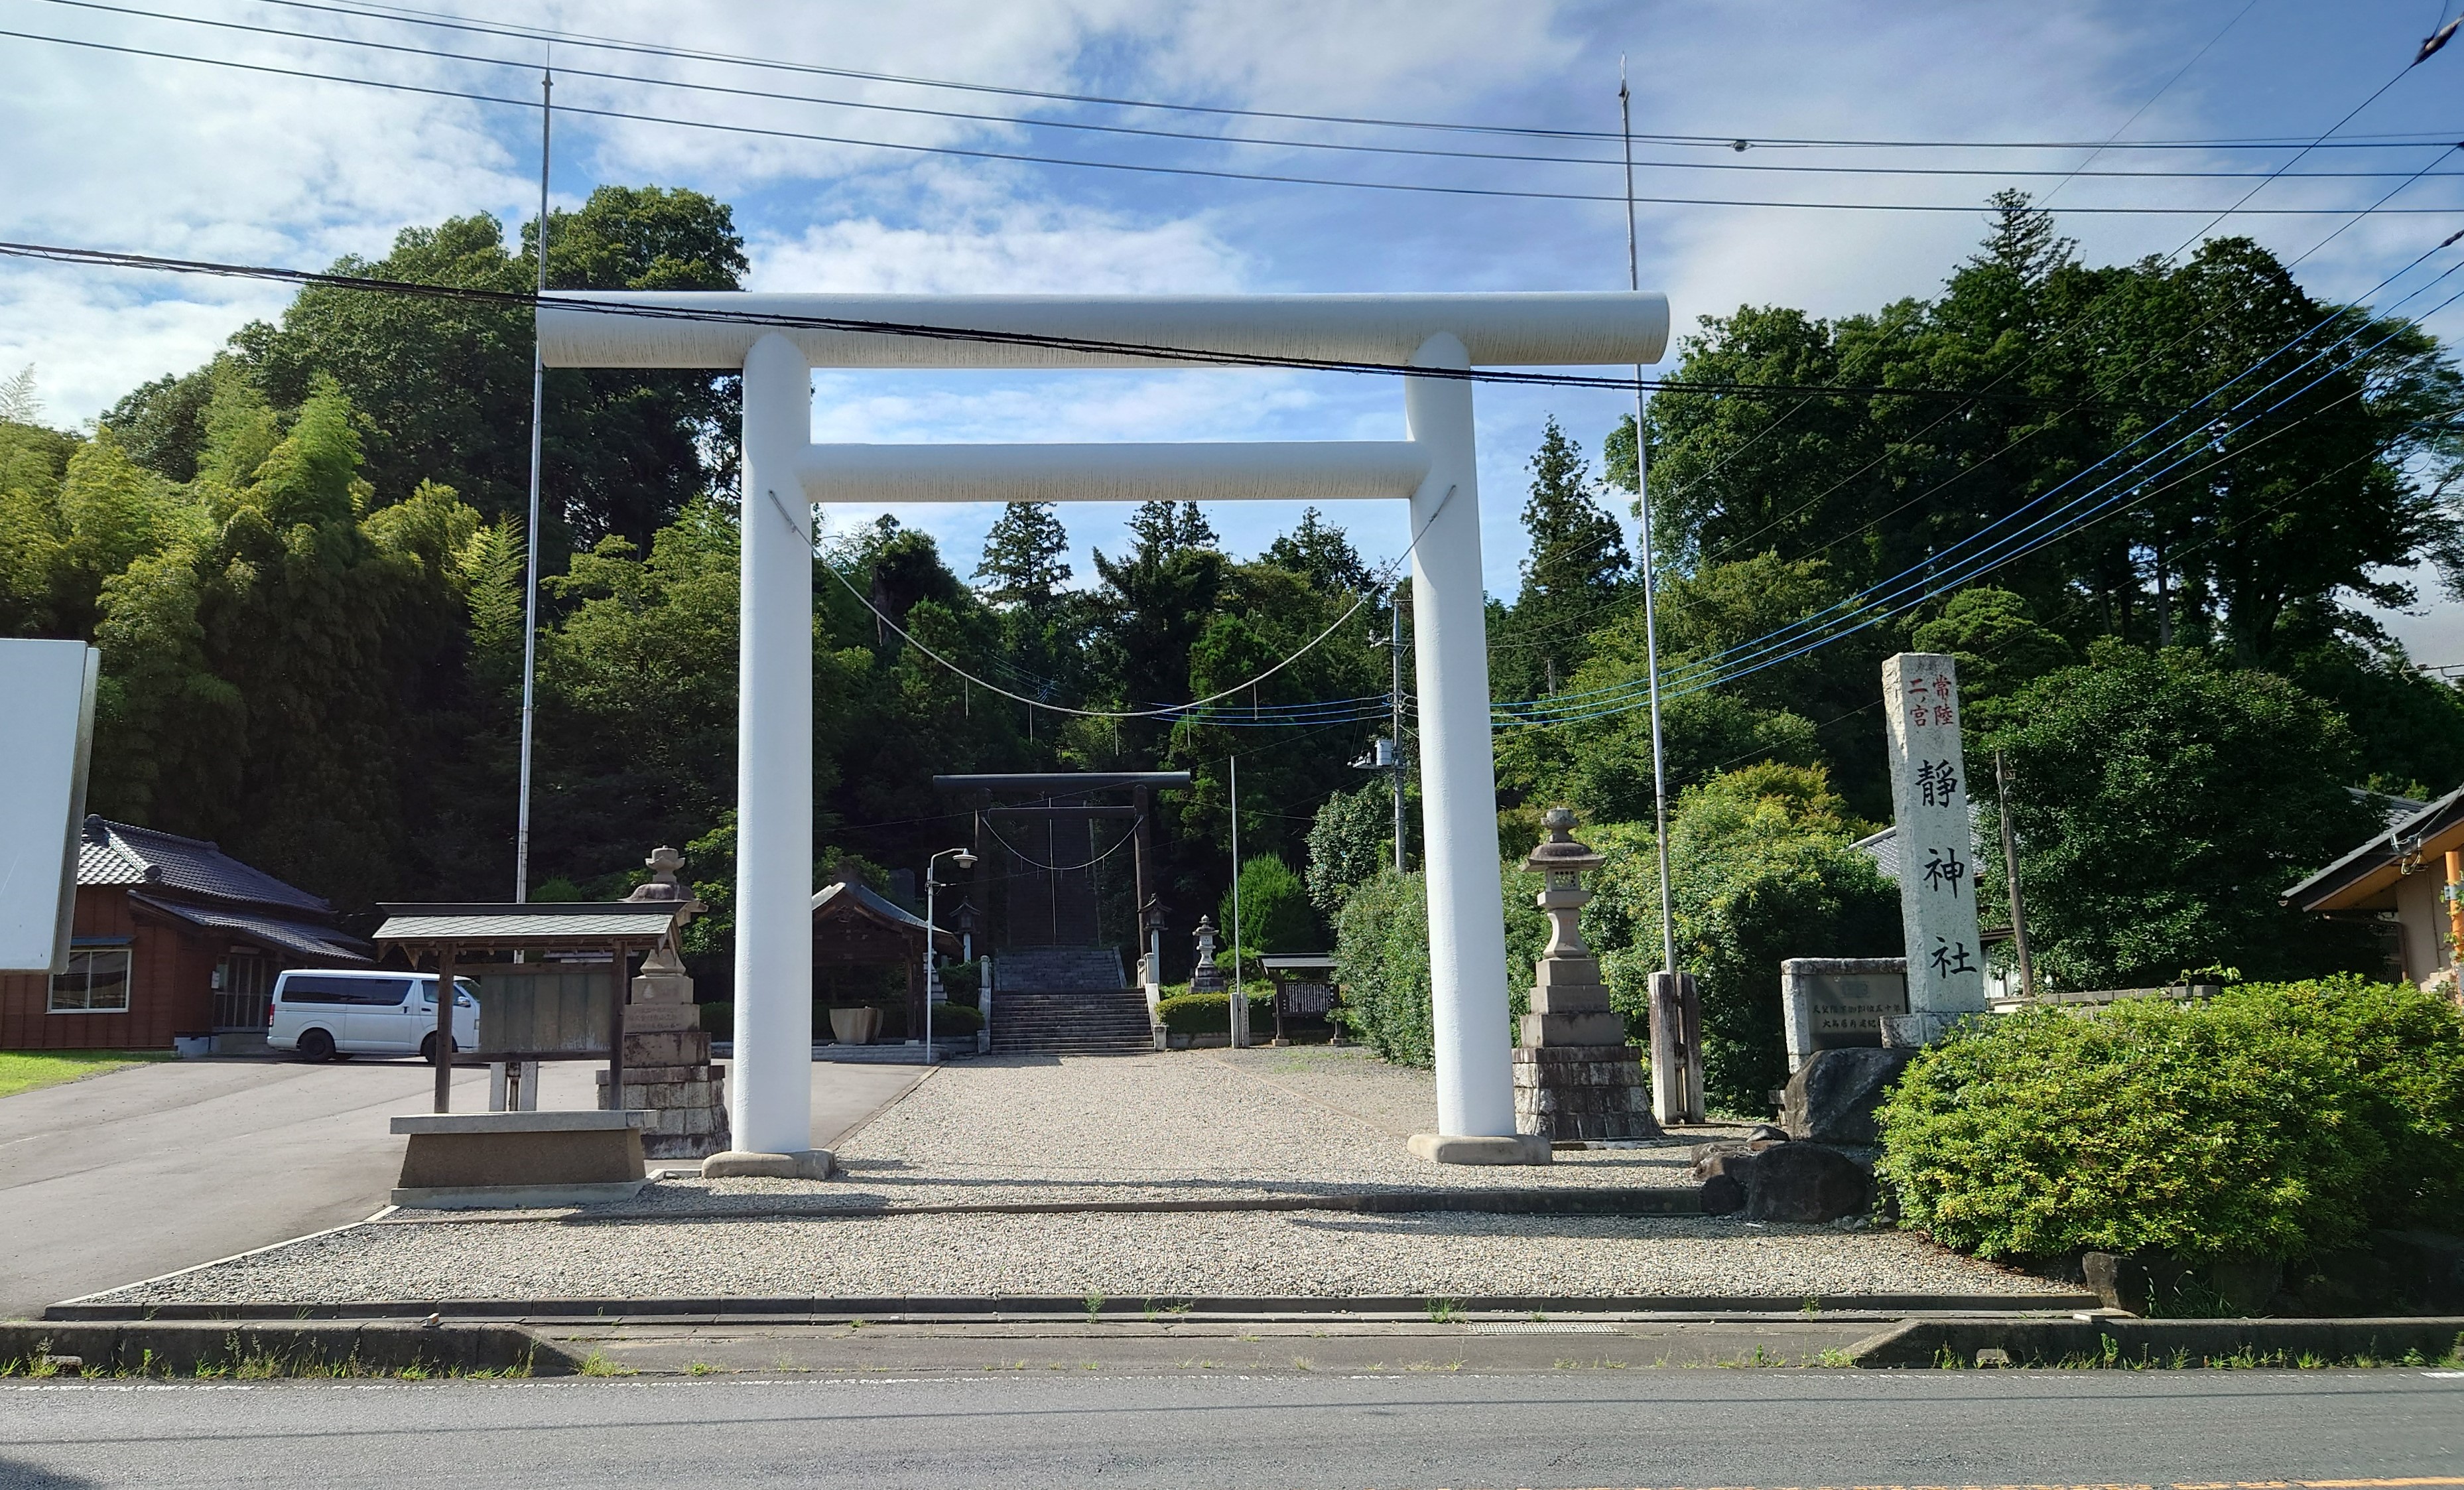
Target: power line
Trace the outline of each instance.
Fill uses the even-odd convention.
[[[1775,630],[1767,635],[1730,648],[1714,657],[1705,659],[1694,665],[1691,676],[1704,678],[1704,686],[1720,679],[1716,675],[1731,665],[1727,659],[1738,658],[1738,654],[1746,654],[1749,658],[1753,655],[1752,649],[1759,648],[1766,653],[1787,643],[1773,639],[1785,637],[1791,631],[1803,634],[1812,634],[1813,631],[1825,623],[1822,617],[1844,607],[1854,607],[1840,620],[1845,621],[1862,611],[1867,611],[1892,597],[1886,595],[1880,599],[1869,598],[1885,588],[1921,570],[1931,570],[1949,554],[1975,542],[1993,530],[2013,521],[2030,507],[2040,505],[2064,489],[2076,483],[2097,469],[2119,457],[2134,446],[2143,444],[2162,431],[2165,425],[2160,425],[2133,438],[2087,468],[2036,498],[1988,524],[1942,554],[1933,555],[1888,580],[1882,581],[1855,596],[1837,602],[1813,615]],[[1614,695],[1629,699],[1636,695],[1638,684],[1627,682],[1572,697],[1560,696],[1552,700],[1529,701],[1523,704],[1511,704],[1499,706],[1507,710],[1523,709],[1523,713],[1512,717],[1537,721],[1538,716],[1543,713],[1554,713],[1583,700],[1595,700]],[[2061,513],[2077,506],[2099,491],[2105,490],[2129,477],[2157,456],[2144,456],[2136,466],[2108,478],[2095,487],[2048,513],[2034,520],[2026,526],[2004,538],[1998,540],[1988,548],[2004,546],[2025,538],[2029,530],[2053,520]],[[2283,383],[2305,367],[2326,356],[2336,348],[2361,335],[2374,323],[2365,322],[2352,328],[2293,367],[2278,375],[2263,387],[2245,396],[2226,413],[2227,418],[2235,411],[2248,406],[2252,401]],[[2336,315],[2343,314],[2340,309],[2309,330],[2299,334],[2283,345],[2260,358],[2250,367],[2204,395],[2199,402],[2205,402],[2262,367],[2269,362],[2299,344],[2302,339],[2330,323]],[[2260,413],[2243,421],[2236,429],[2245,429],[2257,418],[2272,412],[2343,370],[2347,370],[2352,364],[2348,363],[2340,367],[2332,367]],[[2030,542],[2026,549],[2008,554],[1995,564],[2007,562],[2019,556],[2019,552],[2031,551],[2065,532],[2083,524],[2075,520],[2067,520],[2064,528],[2036,541]],[[2464,267],[2464,262],[2450,267],[2427,284],[2409,293],[2396,303],[2400,304],[2417,296]],[[1972,569],[1956,580],[1929,586],[1925,589],[1927,595],[1940,592],[1951,584],[1970,578],[1982,569]],[[1741,676],[1745,672],[1756,671],[1776,661],[1787,659],[1784,656],[1753,666],[1729,672],[1728,677]],[[2382,287],[2427,258],[2430,254],[2426,254],[2382,282]],[[2363,356],[2399,334],[2401,330],[2390,330],[2387,334],[2364,351]],[[2460,291],[2423,315],[2432,314],[2459,298],[2464,298],[2464,291]],[[2297,427],[2325,411],[2321,410],[2302,416],[2286,428]],[[1850,630],[1863,630],[1881,617],[1875,616]],[[1620,712],[1635,705],[1628,703],[1611,709],[1606,712]],[[2109,498],[2101,506],[2109,506],[2122,499]],[[2437,247],[2443,248],[2455,241],[2455,237],[2452,237]],[[2335,402],[2340,404],[2358,394],[2358,391]],[[1795,656],[1811,648],[1802,648],[1785,656]],[[2221,440],[2227,434],[2213,434],[2212,440]],[[1822,645],[1838,637],[1834,636],[1814,645]],[[1552,723],[1570,722],[1570,718],[1547,721]],[[1959,565],[1969,565],[1970,560],[1959,560]],[[2425,317],[2409,318],[2413,323]],[[2273,433],[2264,438],[2275,437]],[[2435,253],[2439,249],[2432,249],[2429,253]],[[1839,635],[1852,634],[1844,631]],[[2455,236],[2464,238],[2464,233]]]
[[[1707,559],[1733,552],[1756,537],[1810,509],[1848,484],[1870,472],[1889,457],[1887,447],[1884,452],[1789,512],[1768,522],[1746,535],[1724,544],[1717,554],[1701,556]],[[2106,312],[2104,300],[2101,297],[2067,324],[2030,351],[2017,366],[1997,376],[1988,387],[1989,390],[2026,371],[2055,345]],[[2284,163],[2279,171],[2287,169],[2305,155],[2325,145],[2329,138],[2407,76],[2429,55],[2424,53],[2399,70],[2306,145],[2301,153]],[[2315,255],[2360,221],[2383,210],[2393,197],[2411,185],[2415,177],[2399,183],[2376,202],[2357,212],[2283,267],[2289,271]],[[2244,207],[2269,183],[2262,181],[2230,208],[2189,236],[2164,256],[2162,262],[2169,263]],[[2019,435],[1983,461],[1962,470],[1920,496],[1930,495],[2033,438],[2048,426],[2040,426]],[[2220,312],[2212,309],[2194,325],[2168,344],[2167,350],[2178,347],[2213,321]],[[1911,439],[1920,437],[1961,412],[1955,406],[1926,424]],[[2367,293],[2372,295],[2398,277],[2390,275]],[[1844,539],[1836,539],[1815,551],[1825,552]],[[1639,448],[1644,436],[1639,422],[1636,434]],[[2075,412],[2087,406],[2082,404],[2067,411]],[[1870,523],[1856,531],[1862,532],[1873,526]],[[2434,159],[2420,169],[2426,173]],[[2416,264],[2428,256],[2427,253],[2412,262]],[[2366,295],[2349,303],[2357,306]],[[1903,510],[1910,503],[1903,503],[1893,511]]]
[[[2110,478],[2056,510],[2033,521],[2030,524],[1977,554],[1960,562],[1953,573],[1937,581],[1920,583],[1916,588],[1920,591],[1910,598],[1901,602],[1891,595],[1870,600],[1837,619],[1846,628],[1807,641],[1776,656],[1767,656],[1749,666],[1736,667],[1724,664],[1721,659],[1758,646],[1767,654],[1789,643],[1782,641],[1762,645],[1767,640],[1783,636],[1789,631],[1795,630],[1808,636],[1814,635],[1814,628],[1820,620],[1820,612],[1800,622],[1775,630],[1766,637],[1741,644],[1697,665],[1690,680],[1675,691],[1681,695],[1714,686],[1809,653],[1867,629],[1895,614],[1900,613],[1936,595],[1947,592],[1971,581],[1986,572],[2013,562],[2062,538],[2102,520],[2094,514],[2118,506],[2132,505],[2154,492],[2125,492],[2106,499],[2083,514],[2061,520],[2059,525],[2049,531],[2031,535],[2029,530],[2054,521],[2063,511],[2076,507],[2099,491],[2109,489],[2133,474],[2126,471]],[[2212,471],[2253,449],[2323,414],[2332,409],[2359,397],[2361,390],[2357,389],[2341,396],[2321,409],[2298,417],[2289,424],[2219,456],[2201,469],[2155,489],[2160,491]],[[1597,690],[1600,694],[1623,693],[1625,701],[1609,704],[1583,713],[1566,714],[1546,718],[1530,715],[1521,717],[1514,722],[1541,725],[1550,725],[1577,723],[1632,711],[1641,705],[1634,701],[1635,685],[1630,683],[1611,689]],[[2217,438],[2242,431],[2334,376],[2337,369],[2331,369],[2235,427]],[[2464,297],[2464,290],[2458,290],[2428,314],[2431,314]],[[1988,525],[1964,543],[1969,542],[2017,515],[2013,513]],[[2186,455],[2156,474],[2160,476],[2195,457],[2191,455]],[[2391,331],[2369,350],[2401,333]],[[1875,612],[1860,620],[1855,620],[1859,612]],[[1991,551],[1996,546],[2007,550],[1997,555]],[[1836,611],[1842,602],[1825,609]],[[1844,625],[1854,619],[1855,625]]]
[[[2050,421],[2025,431],[1984,458],[1964,467],[1853,530],[1831,539],[1807,553],[1822,553],[1866,532],[1895,515],[1969,477],[2051,428]],[[1742,536],[1726,541],[1716,550],[1697,556],[1697,563],[1708,563],[1732,553],[1764,533],[1815,507],[1839,490],[1889,459],[1889,448],[1806,500]],[[1996,376],[1985,392],[2027,370],[2054,345],[2106,313],[2106,301],[2101,298],[2064,326],[2028,352],[2019,365]],[[1685,483],[1673,496],[1680,496],[1708,480],[1820,395],[1811,395],[1722,456],[1712,467]],[[2364,209],[2284,266],[2288,271],[2307,259],[2420,177],[2418,171],[2367,209]],[[2365,300],[2439,250],[2457,241],[2458,234],[2426,252],[2357,299],[2346,303],[2345,309],[2357,308]],[[1536,631],[1544,632],[1581,621],[1595,613],[1628,603],[1620,595],[1570,615],[1543,623]],[[1964,411],[1961,405],[1948,409],[1903,440],[1886,442],[1886,446],[1908,444]],[[2167,352],[2181,346],[2216,319],[2221,311],[2213,310],[2167,344]],[[2167,263],[2232,214],[2230,210],[2175,248],[2161,260]],[[2073,413],[2097,406],[2083,400],[2059,411]],[[1604,543],[1605,537],[1580,541],[1575,551]],[[1636,428],[1638,458],[1644,434],[1638,420]],[[1510,643],[1517,648],[1539,644],[1524,638]],[[2367,100],[2344,117],[2348,121]]]
[[[963,110],[858,99],[835,98],[568,66],[561,70],[567,76],[632,85],[951,121],[1201,144],[1371,155],[1614,167],[1620,164],[1617,157],[1464,149],[1224,134]],[[1634,162],[1638,167],[1651,169],[1925,177],[2036,178],[2138,180],[2256,179],[2270,172],[2203,169],[2101,170],[2072,168],[1878,166],[1749,162],[1716,159]],[[532,61],[113,5],[98,0],[44,0],[50,4],[79,10],[485,66],[528,69]],[[2395,169],[2302,172],[2299,179],[2387,179],[2404,173]]]
[[[636,55],[789,73],[1075,104],[1372,128],[1617,142],[1623,136],[1612,131],[1276,111],[1037,89],[861,70],[650,43],[544,27],[474,22],[466,17],[409,7],[363,3],[341,6],[299,0],[265,0],[288,9]],[[1740,152],[1742,148],[1908,148],[2071,150],[2097,146],[2097,142],[2044,141],[1864,140],[1728,134],[1636,133],[1637,142]],[[2301,144],[2300,138],[2261,137],[2131,142],[2106,147],[2151,150],[2272,150]],[[2441,136],[2401,133],[2358,139],[2333,148],[2376,148],[2390,145],[2447,143]]]
[[[580,292],[556,292],[543,299],[530,291],[508,291],[148,255],[60,245],[0,241],[0,256],[95,267],[257,279],[309,287],[448,300],[534,313],[544,306],[650,320],[682,320],[785,329],[815,329],[1136,357],[1196,366],[1351,373],[1496,384],[1631,390],[1635,379],[1491,368],[1450,368],[1337,359],[1251,354],[1161,345],[948,325],[731,309],[721,306],[679,307],[627,300],[600,300]],[[1710,384],[1675,378],[1644,381],[1652,389],[1743,395],[1797,396],[1812,393],[1841,396],[1945,399],[1965,402],[1998,397],[1989,392],[1897,386]],[[2172,406],[2123,403],[2086,406],[2160,412]],[[2049,403],[2060,400],[2030,393],[1998,396],[2012,403]]]
[[[1622,203],[1623,194],[1422,183],[1388,182],[1165,164],[1051,156],[1027,152],[891,141],[567,103],[562,110],[569,115],[734,134],[957,158],[1193,178],[1482,198]],[[0,36],[149,58],[528,109],[529,100],[467,90],[389,80],[11,30],[0,29]],[[1632,199],[1645,205],[1792,210],[1968,214],[1978,210],[1971,204],[1835,202],[1653,195]],[[2070,207],[2072,214],[2140,216],[2202,215],[2211,210],[2199,207]],[[2350,209],[2287,207],[2244,210],[2270,216],[2337,215]],[[2437,212],[2443,208],[2393,209],[2404,214]]]

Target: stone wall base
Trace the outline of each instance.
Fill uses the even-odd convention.
[[[1621,1043],[1614,1045],[1517,1048],[1512,1052],[1512,1076],[1518,1130],[1556,1142],[1659,1138],[1663,1132],[1653,1117],[1649,1087],[1637,1050]]]
[[[700,1031],[628,1033],[626,1037],[625,1079],[617,1107],[650,1110],[653,1120],[641,1133],[643,1153],[650,1159],[704,1159],[730,1148],[732,1137],[724,1089],[725,1073],[710,1063],[710,1034]],[[608,1107],[605,1069],[597,1076],[601,1108]]]

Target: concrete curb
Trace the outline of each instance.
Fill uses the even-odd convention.
[[[62,1369],[63,1375],[138,1373],[193,1377],[201,1368],[226,1373],[255,1365],[267,1375],[387,1374],[412,1368],[437,1374],[523,1370],[540,1376],[573,1374],[581,1363],[525,1328],[504,1323],[441,1323],[433,1327],[413,1322],[318,1320],[266,1323],[136,1319],[110,1323],[0,1323],[0,1363],[30,1362],[44,1356],[76,1358],[79,1365]]]
[[[694,1298],[403,1301],[346,1303],[198,1303],[112,1304],[73,1301],[50,1306],[44,1318],[66,1321],[161,1320],[187,1321],[423,1319],[433,1312],[463,1320],[605,1320],[759,1319],[805,1322],[921,1317],[943,1320],[1089,1318],[1086,1298],[1033,1296],[978,1297],[886,1296],[867,1298]],[[2088,1295],[1842,1295],[1812,1301],[1762,1297],[1687,1296],[1652,1297],[1485,1296],[1441,1300],[1422,1297],[1158,1297],[1103,1299],[1095,1312],[1119,1317],[1140,1317],[1151,1308],[1180,1318],[1338,1317],[1424,1320],[1441,1304],[1459,1314],[1491,1313],[1525,1318],[1534,1313],[1573,1315],[1632,1314],[1819,1319],[1824,1313],[1993,1315],[1987,1327],[2013,1315],[2073,1312],[2097,1305]]]
[[[569,1184],[471,1186],[429,1188],[398,1188],[391,1190],[388,1210],[547,1209],[617,1203],[635,1199],[651,1181],[647,1177],[637,1180]]]
[[[1860,1341],[1850,1351],[1855,1366],[1865,1368],[1974,1367],[1981,1352],[2002,1351],[1998,1365],[2043,1366],[2077,1363],[2160,1367],[2310,1356],[2327,1365],[2365,1357],[2391,1364],[2410,1352],[2433,1362],[2464,1350],[2464,1317],[2174,1320],[2108,1315],[2095,1318],[1908,1321]]]
[[[558,1224],[783,1219],[859,1219],[907,1215],[1235,1212],[1320,1211],[1357,1213],[1426,1212],[1618,1216],[1698,1216],[1703,1214],[1699,1190],[1692,1188],[1597,1189],[1578,1190],[1508,1190],[1458,1189],[1383,1191],[1318,1196],[1262,1196],[1181,1200],[914,1204],[714,1205],[672,1210],[609,1208],[590,1214],[558,1218]],[[456,1216],[455,1223],[521,1222],[537,1217]],[[432,1218],[422,1216],[390,1224],[429,1224]]]

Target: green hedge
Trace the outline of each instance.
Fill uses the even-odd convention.
[[[1353,890],[1337,917],[1336,955],[1343,1000],[1336,1015],[1373,1052],[1390,1061],[1427,1068],[1433,1061],[1432,1002],[1424,878],[1419,873],[1397,874],[1390,870]]]
[[[1696,974],[1702,997],[1706,1096],[1715,1112],[1766,1113],[1766,1092],[1787,1080],[1780,1013],[1779,963],[1789,957],[1891,956],[1901,951],[1898,892],[1852,843],[1859,829],[1819,769],[1766,765],[1723,774],[1680,795],[1670,826],[1680,963]],[[1425,889],[1421,876],[1386,873],[1355,889],[1338,916],[1336,948],[1348,1024],[1364,1043],[1388,1060],[1425,1066],[1432,1056]],[[1661,965],[1656,848],[1649,824],[1607,823],[1582,826],[1577,834],[1610,860],[1589,882],[1595,895],[1581,923],[1634,1043],[1648,1039],[1648,975]],[[1510,1015],[1519,1015],[1528,1001],[1533,960],[1547,940],[1547,921],[1532,903],[1540,878],[1508,864],[1502,875]]]
[[[2238,986],[2204,1002],[2136,1000],[2080,1015],[2044,1008],[1982,1022],[1919,1056],[1881,1111],[1884,1151],[1877,1170],[1897,1193],[1904,1220],[1947,1244],[1986,1256],[2049,1257],[2080,1250],[2160,1250],[2186,1260],[2295,1259],[2357,1244],[2374,1228],[2427,1224],[2446,1231],[2464,1211],[2464,1019],[2453,1005],[2407,985],[2373,984],[2350,975],[2317,982]]]
[[[1229,1023],[1229,995],[1225,993],[1181,993],[1160,999],[1156,1008],[1167,1029],[1173,1034],[1185,1035],[1228,1033]],[[1273,1013],[1272,996],[1252,991],[1248,994],[1252,1033],[1260,1029],[1260,1020],[1271,1021]]]
[[[981,1030],[983,1023],[982,1015],[973,1003],[935,1002],[931,1009],[933,1030],[936,1041],[943,1036],[972,1034]]]

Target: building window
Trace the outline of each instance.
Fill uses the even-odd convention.
[[[129,1007],[131,954],[127,947],[76,949],[71,952],[67,969],[51,977],[49,1010],[50,1013],[125,1012]]]

